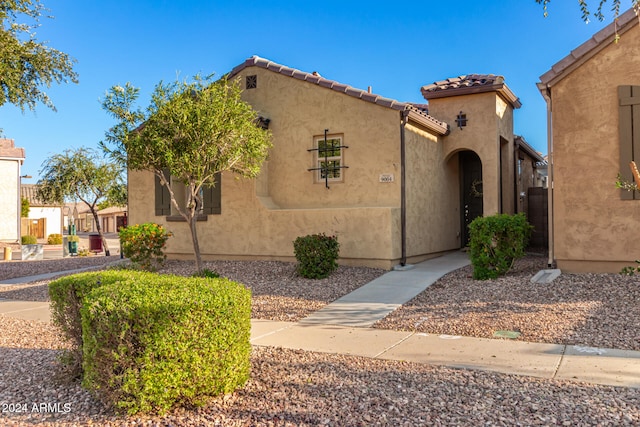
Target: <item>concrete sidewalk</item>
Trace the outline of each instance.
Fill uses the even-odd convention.
[[[447,272],[469,263],[465,253],[454,253],[416,265],[415,269],[390,272],[324,308],[298,323],[251,319],[251,344],[259,346],[269,346],[412,362],[545,378],[562,379],[617,386],[640,388],[640,352],[634,351],[492,339],[476,338],[375,329],[366,327],[410,299]],[[29,320],[50,321],[49,303],[0,299],[0,314]],[[32,278],[15,279],[12,284],[30,282]]]
[[[386,273],[365,285],[331,303],[304,319],[299,323],[309,325],[336,325],[358,327],[370,327],[393,311],[419,294],[445,274],[470,264],[467,252],[455,251],[399,270]]]
[[[318,352],[343,354],[381,359],[398,360],[458,368],[473,369],[544,378],[568,380],[616,386],[640,388],[640,352],[632,351],[493,339],[489,339],[395,331],[367,328],[357,328],[329,325],[317,325],[259,320],[252,320],[251,341],[252,345],[280,347]]]

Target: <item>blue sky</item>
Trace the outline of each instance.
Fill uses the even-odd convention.
[[[40,104],[34,112],[24,112],[9,103],[0,108],[0,124],[5,136],[26,149],[26,160],[21,173],[34,176],[25,183],[36,182],[43,160],[70,147],[96,147],[114,121],[101,109],[100,100],[111,85],[129,82],[141,89],[141,105],[147,107],[150,93],[157,82],[188,78],[197,73],[222,75],[254,54],[306,72],[318,71],[323,77],[362,89],[371,86],[374,93],[401,101],[424,102],[419,87],[438,80],[474,73],[503,75],[507,84],[524,104],[515,114],[515,131],[540,152],[546,153],[546,105],[536,86],[540,75],[611,21],[611,13],[603,24],[595,20],[587,25],[581,19],[577,1],[552,1],[549,6],[549,17],[543,18],[543,8],[532,0],[460,1],[277,1],[221,1],[107,0],[99,1],[43,0],[55,19],[44,19],[37,33],[39,39],[75,58],[80,83],[57,85],[47,91],[59,111],[53,112]],[[623,0],[624,7],[630,7],[630,1]]]

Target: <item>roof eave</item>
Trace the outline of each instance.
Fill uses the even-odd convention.
[[[450,128],[448,124],[437,120],[432,117],[418,111],[413,107],[407,106],[406,110],[408,114],[408,119],[416,123],[432,132],[433,132],[441,136],[445,136],[449,134]]]
[[[545,161],[541,154],[536,151],[522,136],[517,136],[515,138],[519,148],[523,150],[527,154],[535,160],[539,162]]]
[[[540,77],[540,81],[537,85],[540,91],[544,94],[547,88],[551,87],[556,84],[569,74],[594,56],[599,52],[616,41],[617,37],[622,35],[639,23],[638,17],[633,9],[630,9],[618,17],[616,21],[610,24],[595,34],[588,40],[575,49],[568,55],[553,65],[551,69],[545,73]]]

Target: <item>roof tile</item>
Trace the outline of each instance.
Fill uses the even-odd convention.
[[[232,78],[247,67],[256,66],[270,70],[289,77],[300,79],[319,86],[331,89],[359,99],[396,110],[401,111],[410,111],[420,117],[423,123],[434,131],[443,134],[448,133],[448,125],[435,119],[427,114],[424,110],[415,108],[409,103],[401,102],[387,98],[331,80],[322,77],[316,73],[307,73],[302,71],[277,64],[257,56],[253,56],[240,65],[236,67],[229,73],[228,77]],[[445,80],[442,84],[446,84],[462,79],[458,78]]]

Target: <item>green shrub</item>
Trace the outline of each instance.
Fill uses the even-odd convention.
[[[620,273],[620,274],[624,275],[628,275],[631,276],[636,274],[636,273],[640,274],[640,260],[636,260],[635,263],[639,265],[635,266],[629,266],[623,267]]]
[[[339,244],[336,236],[327,236],[324,234],[315,234],[302,237],[298,237],[294,242],[294,253],[298,262],[297,269],[298,274],[305,278],[318,279],[328,277],[338,266],[336,261],[339,256]]]
[[[59,327],[63,335],[70,344],[70,348],[65,351],[63,359],[70,375],[77,378],[82,375],[82,328],[80,316],[80,307],[84,304],[86,295],[93,289],[102,285],[121,281],[127,278],[120,272],[116,273],[109,271],[94,273],[85,273],[67,276],[50,282],[48,289],[51,302],[50,303],[52,322]]]
[[[209,278],[213,279],[222,277],[215,271],[211,270],[207,268],[205,268],[198,272],[192,274],[192,277],[200,277]]]
[[[476,218],[469,226],[470,234],[470,255],[473,268],[473,278],[483,280],[496,278],[506,273],[512,266],[515,260],[524,256],[527,243],[533,228],[528,222],[523,213],[515,215],[499,214],[487,217]]]
[[[83,337],[83,385],[116,410],[133,414],[141,412],[163,413],[175,406],[203,405],[213,396],[233,391],[248,380],[250,367],[250,291],[242,286],[227,279],[188,278],[143,272],[126,272],[121,282],[105,284],[92,290],[81,309]]]
[[[139,264],[145,270],[152,271],[163,264],[166,259],[164,252],[167,240],[172,234],[165,230],[163,226],[153,223],[145,223],[143,224],[133,225],[121,228],[119,234],[123,255],[132,261]]]
[[[28,199],[23,197],[21,199],[21,217],[24,218],[28,218],[30,209],[30,203]]]
[[[50,234],[47,239],[47,244],[52,245],[58,245],[62,244],[63,240],[63,238],[61,234]]]
[[[37,244],[37,240],[36,236],[28,235],[26,235],[21,237],[21,241],[22,245]]]
[[[88,257],[94,255],[86,248],[82,248],[78,250],[77,256],[82,257]]]

